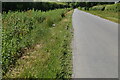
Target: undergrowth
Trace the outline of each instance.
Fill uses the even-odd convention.
[[[3,25],[2,35],[3,33],[2,41],[2,69],[3,75],[6,75],[7,71],[8,73],[12,71],[14,65],[16,65],[17,60],[21,57],[23,57],[25,52],[30,49],[34,49],[34,45],[35,46],[39,44],[42,44],[43,48],[39,50],[37,50],[36,54],[32,54],[35,56],[38,56],[34,58],[30,58],[30,60],[24,60],[22,64],[22,61],[18,61],[18,63],[25,65],[24,61],[29,63],[29,61],[33,61],[30,65],[38,71],[35,71],[29,65],[29,64],[27,65],[28,67],[24,69],[22,73],[18,75],[15,76],[25,77],[53,77],[53,74],[55,78],[57,73],[59,74],[59,71],[60,69],[57,70],[57,64],[62,61],[59,60],[58,55],[62,57],[60,58],[63,58],[64,53],[68,53],[65,51],[68,50],[69,42],[68,42],[70,38],[69,38],[65,40],[65,36],[70,34],[69,31],[64,30],[66,23],[64,23],[64,22],[58,25],[56,24],[59,22],[65,17],[65,14],[71,9],[58,9],[56,10],[49,11],[47,12],[43,12],[39,11],[31,10],[24,12],[13,12],[3,13],[2,23]],[[65,45],[68,47],[64,48],[63,49],[63,45]],[[56,62],[51,62],[53,61],[57,61],[57,57],[58,59],[58,63]],[[16,68],[19,67],[20,69],[23,67],[16,66]],[[59,31],[62,31],[62,33],[59,33]],[[52,36],[53,34],[51,33],[53,33],[56,35]],[[41,61],[43,57],[44,58],[43,61]],[[59,66],[63,65],[62,64],[58,65]],[[34,71],[35,72],[36,75],[34,75]],[[68,26],[70,23],[68,24],[67,22]],[[13,74],[18,74],[16,73],[15,73]],[[54,24],[55,26],[52,25]],[[64,25],[62,26],[59,25]],[[50,41],[55,41],[53,42]],[[37,64],[38,62],[38,66]],[[29,72],[30,70],[30,74]],[[10,73],[9,75],[11,75]]]

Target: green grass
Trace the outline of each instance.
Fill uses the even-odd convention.
[[[83,8],[78,7],[79,10],[82,10],[86,12],[90,13],[94,15],[96,15],[100,17],[104,18],[117,23],[120,23],[120,15],[119,17],[120,11],[120,7],[119,9],[120,3],[116,3],[118,4],[104,5],[100,5],[94,6],[90,8],[88,9],[90,10],[81,9]]]
[[[120,14],[120,12],[116,12],[106,11],[85,11],[87,12],[101,17],[109,20],[117,23],[120,23],[119,19],[120,19],[119,15],[117,14]]]
[[[83,7],[83,9],[79,7],[77,8],[80,10],[82,10],[86,12],[90,13],[94,15],[96,15],[100,17],[104,18],[117,23],[120,23],[120,15],[119,17],[120,12],[120,8],[118,7],[120,7],[120,3],[116,3],[118,4],[104,5],[100,5],[94,6],[90,8],[87,10],[86,11]]]
[[[108,5],[106,5],[105,10],[106,11],[119,12],[120,12],[120,3],[116,3],[118,4]]]
[[[47,37],[50,33],[49,27],[50,28],[54,27],[51,25],[54,24],[60,21],[61,21],[64,16],[70,9],[57,9],[59,10],[54,10],[46,12],[37,11],[31,10],[25,12],[21,12],[15,11],[17,12],[11,12],[5,13],[1,16],[3,16],[2,24],[3,22],[3,27],[2,34],[3,32],[2,41],[2,66],[3,74],[6,73],[9,68],[13,65],[15,65],[16,60],[20,57],[21,57],[23,53],[24,53],[27,48],[30,48],[35,45],[39,43],[40,41],[41,40]]]
[[[49,12],[44,15],[49,15],[43,24],[36,24],[37,26],[41,25],[40,29],[36,29],[37,34],[33,32],[32,31],[33,36],[37,37],[39,38],[34,38],[37,39],[37,43],[31,48],[30,49],[26,49],[24,54],[23,54],[21,58],[18,59],[15,67],[10,69],[9,70],[4,76],[4,78],[57,78],[55,79],[62,78],[71,78],[72,72],[72,57],[70,43],[71,45],[72,31],[71,19],[72,13],[73,11],[68,12],[66,11],[64,15],[66,17],[60,18],[62,17],[58,18],[56,16],[58,15],[56,14],[54,14],[56,10],[55,11],[51,11],[51,15]],[[41,29],[43,29],[44,33],[44,36],[42,37],[38,37],[43,34],[40,33],[42,32]],[[53,28],[51,25],[51,23],[56,25]],[[46,26],[45,28],[41,28],[43,27],[41,26]],[[53,19],[51,18],[56,17]],[[51,20],[53,21],[48,21]],[[52,22],[54,22],[55,20],[55,23]],[[47,22],[48,24],[45,23]],[[61,20],[58,20],[59,19]]]
[[[116,12],[120,12],[120,8],[118,7],[120,7],[120,3],[115,3],[117,4],[104,5],[99,5],[91,7],[89,10],[94,10],[103,11],[107,11]]]
[[[96,5],[98,6],[94,6],[88,10],[98,10],[103,11],[104,10],[106,5]]]

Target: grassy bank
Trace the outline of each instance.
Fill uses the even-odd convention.
[[[78,9],[85,11],[94,15],[96,15],[100,17],[104,18],[117,23],[120,23],[120,15],[119,17],[120,12],[120,8],[118,7],[120,7],[120,3],[116,3],[118,4],[103,5],[99,5],[91,7],[86,9],[85,7],[81,8],[79,7]]]
[[[30,48],[26,48],[25,52],[22,55],[17,61],[16,59],[16,64],[14,68],[13,67],[9,68],[9,70],[4,76],[4,78],[57,78],[70,78],[72,74],[72,65],[71,61],[72,57],[70,43],[71,43],[72,33],[71,16],[73,11],[71,11],[64,9],[59,9],[61,10],[56,10],[50,11],[45,13],[45,12],[40,13],[40,12],[37,13],[36,11],[30,12],[29,11],[30,15],[34,14],[39,16],[35,17],[33,17],[33,21],[32,20],[30,24],[34,24],[33,27],[34,25],[33,29],[36,26],[35,32],[30,32],[31,34],[25,36],[28,36],[27,40],[24,41],[34,40],[34,42]],[[28,20],[31,18],[25,18]],[[37,20],[36,23],[34,22],[32,22]],[[41,16],[40,18],[41,14],[43,14],[42,17]],[[21,14],[19,13],[21,16],[22,14],[21,12]],[[9,15],[11,14],[7,14],[7,16]],[[22,50],[17,49],[20,51]],[[27,14],[29,13],[24,13]],[[34,37],[36,38],[31,38]],[[29,47],[28,44],[27,46]],[[5,14],[4,16],[6,16]],[[4,25],[6,25],[5,23]],[[30,43],[32,43],[31,41]],[[6,63],[5,61],[4,63]],[[46,16],[48,17],[45,17]],[[25,50],[25,47],[24,48]]]
[[[119,13],[120,15],[120,12],[116,12],[106,11],[85,11],[94,15],[97,15],[98,16],[106,19],[117,23],[120,23],[119,19],[120,21]]]

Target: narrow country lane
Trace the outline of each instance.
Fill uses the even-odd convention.
[[[118,76],[118,24],[104,19],[94,15],[81,11],[77,9],[75,9],[72,18],[73,27],[74,31],[73,46],[73,78],[117,78]]]

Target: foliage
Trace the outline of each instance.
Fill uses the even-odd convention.
[[[119,12],[120,10],[119,6],[120,8],[120,3],[116,3],[118,4],[105,5],[100,5],[94,6],[88,9],[91,10],[95,10],[102,11],[106,11]]]
[[[96,5],[98,6],[93,6],[93,7],[89,9],[91,10],[97,10],[104,11],[106,5]]]
[[[71,78],[72,72],[72,63],[71,58],[72,60],[71,48],[70,44],[71,42],[72,34],[71,30],[72,26],[71,22],[72,12],[74,11],[69,11],[71,12],[66,13],[66,15],[62,20],[55,23],[56,24],[55,27],[50,27],[48,28],[49,32],[45,35],[43,39],[41,39],[37,45],[34,45],[34,49],[33,50],[26,53],[18,60],[17,61],[17,65],[8,72],[6,74],[3,78],[40,78],[38,79],[43,78],[41,79],[47,78],[56,79]]]
[[[26,48],[30,48],[31,46],[36,44],[41,40],[45,38],[49,33],[49,28],[53,26],[51,24],[55,23],[61,20],[63,14],[70,10],[68,9],[58,9],[56,10],[49,11],[47,12],[43,12],[39,11],[31,10],[24,12],[17,12],[19,11],[13,12],[8,12],[7,14],[5,13],[4,12],[3,17],[2,24],[3,22],[3,27],[2,34],[3,32],[2,43],[2,64],[3,74],[7,72],[7,71],[10,67],[11,64],[14,65],[16,60],[20,57],[21,57],[24,52]]]
[[[78,8],[79,7],[84,8],[84,10],[90,10],[88,9],[94,6],[100,5],[113,4],[114,4],[114,2],[73,2],[68,4],[72,4],[73,9],[74,8]]]
[[[100,5],[94,6],[90,8],[89,7],[89,11],[84,9],[86,8],[85,7],[81,8],[77,8],[79,9],[93,14],[101,17],[112,21],[115,22],[120,23],[119,21],[120,17],[119,16],[120,10],[119,6],[120,8],[120,3],[115,3],[117,4],[106,5],[108,4],[104,5]]]
[[[60,3],[53,2],[3,2],[2,5],[2,10],[6,12],[11,11],[25,11],[30,10],[34,8],[36,10],[46,11],[60,8],[67,8],[68,7],[67,3],[63,3],[61,2],[62,3],[58,2]]]
[[[114,4],[114,2],[18,2],[20,3],[16,2],[3,2],[2,5],[2,10],[8,12],[9,10],[14,11],[24,11],[29,10],[34,8],[36,10],[46,11],[60,8],[74,8],[81,7],[85,7],[85,10],[89,10],[89,8],[90,8],[97,5],[110,4]]]
[[[116,3],[118,4],[108,5],[105,7],[105,11],[111,11],[116,12],[120,12],[120,3]]]

